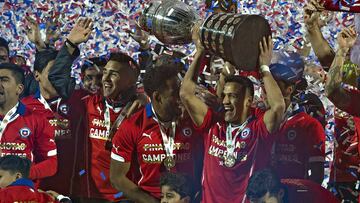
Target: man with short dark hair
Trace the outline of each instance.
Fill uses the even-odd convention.
[[[195,92],[196,88],[197,75],[201,60],[204,54],[203,46],[201,46],[198,34],[195,29],[193,37],[197,46],[197,52],[191,65],[185,76],[180,92],[180,97],[191,118],[198,128],[203,131],[203,136],[205,152],[202,185],[202,202],[210,203],[227,202],[241,202],[245,200],[246,182],[253,172],[269,164],[271,148],[275,137],[270,134],[277,130],[280,125],[285,109],[284,100],[280,90],[272,76],[269,69],[272,53],[272,40],[270,36],[263,39],[260,43],[260,55],[258,56],[260,68],[270,108],[266,112],[262,112],[252,109],[254,87],[249,79],[241,76],[236,76],[226,79],[222,96],[222,102],[225,110],[224,116],[220,116],[205,104],[201,99],[197,97]]]
[[[322,183],[324,174],[325,150],[325,133],[323,127],[319,121],[309,115],[300,108],[298,103],[294,100],[295,84],[301,79],[304,67],[303,61],[297,53],[277,52],[274,63],[270,65],[270,70],[280,89],[284,98],[285,106],[287,108],[279,130],[274,133],[275,137],[274,149],[272,155],[272,164],[275,170],[278,174],[280,178],[286,178],[309,179],[320,184]]]
[[[97,92],[101,91],[101,83],[102,71],[104,67],[106,64],[106,59],[103,57],[97,57],[93,58],[88,59],[90,60],[85,60],[84,64],[81,68],[81,74],[82,82],[84,90],[85,90],[92,94],[96,94]]]
[[[54,131],[44,116],[39,114],[36,114],[22,103],[19,100],[19,96],[22,92],[24,88],[23,82],[24,78],[24,72],[22,68],[16,65],[4,63],[6,64],[0,64],[0,113],[1,117],[0,132],[0,144],[1,156],[11,154],[26,157],[33,162],[30,172],[30,178],[36,180],[51,176],[55,174],[57,169],[57,152],[54,137]]]
[[[75,84],[75,79],[71,77],[71,71],[72,61],[79,55],[80,51],[77,46],[85,41],[89,38],[92,27],[92,22],[90,18],[86,18],[78,21],[72,29],[60,51],[49,48],[38,51],[35,56],[34,69],[35,78],[39,85],[39,88],[35,94],[24,98],[22,101],[36,112],[47,118],[49,124],[54,127],[55,140],[58,150],[58,158],[59,168],[57,173],[53,176],[45,179],[41,182],[40,187],[45,190],[53,190],[62,194],[70,196],[76,196],[81,194],[79,181],[78,171],[84,168],[80,164],[83,158],[84,144],[84,138],[86,129],[85,118],[85,113],[81,99],[86,94],[81,91],[73,91]]]
[[[193,184],[189,177],[184,174],[176,173],[166,173],[161,177],[160,181],[161,191],[161,203],[190,203],[192,202],[194,193],[193,188]]]
[[[130,115],[142,105],[139,102],[137,94],[136,83],[139,73],[139,66],[131,57],[126,54],[119,52],[109,54],[111,56],[103,69],[102,84],[102,91],[88,96],[82,99],[86,108],[87,126],[88,125],[85,149],[86,172],[85,176],[89,178],[89,186],[86,190],[84,202],[109,202],[118,201],[125,198],[117,193],[120,193],[110,185],[110,154],[112,146],[112,140],[115,133],[124,118]]]
[[[279,179],[275,172],[268,169],[264,169],[254,173],[250,178],[247,186],[246,191],[247,199],[252,203],[300,203],[304,202],[309,203],[317,203],[321,202],[332,203],[338,203],[339,201],[328,191],[320,185],[313,182],[309,180],[299,179]]]
[[[202,161],[198,156],[202,151],[199,137],[196,132],[190,119],[181,118],[182,110],[179,96],[180,82],[178,76],[179,68],[173,65],[163,65],[154,67],[145,74],[143,81],[145,91],[150,98],[151,102],[138,112],[124,121],[115,135],[113,142],[113,147],[111,155],[110,178],[112,183],[117,190],[123,192],[126,197],[135,202],[144,203],[157,202],[161,195],[159,180],[162,172],[168,171],[186,173],[194,179],[195,188],[199,190],[199,181],[195,179],[200,176],[197,172],[197,164]],[[140,180],[130,178],[131,174],[141,174]]]

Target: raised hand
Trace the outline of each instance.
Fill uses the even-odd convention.
[[[305,5],[304,10],[304,21],[307,26],[315,26],[313,25],[323,26],[324,24],[320,18],[320,15],[321,13],[324,9],[323,2],[321,5],[320,0],[311,0]]]
[[[58,16],[53,20],[54,19],[49,19],[46,24],[46,36],[45,43],[48,44],[53,44],[59,39],[61,32],[58,25],[59,23],[59,16]]]
[[[70,33],[67,38],[69,41],[77,45],[82,44],[80,43],[86,42],[89,38],[92,32],[93,26],[92,19],[90,18],[86,18],[82,19],[79,19],[75,25],[70,32]]]
[[[265,65],[269,66],[271,62],[273,50],[273,44],[271,36],[267,36],[269,37],[263,37],[262,41],[260,41],[259,46],[260,50],[259,59],[259,65]]]
[[[149,34],[141,29],[137,22],[134,23],[136,27],[135,28],[135,33],[130,30],[126,30],[127,33],[137,42],[138,42],[141,48],[142,49],[144,50],[149,49]]]
[[[44,42],[41,38],[40,30],[39,25],[34,19],[29,16],[26,16],[25,18],[27,22],[27,25],[25,31],[30,42],[34,43],[35,44],[37,49],[41,49],[46,47],[46,46]]]
[[[195,23],[195,24],[192,29],[192,39],[195,44],[197,51],[197,52],[201,52],[205,49],[204,48],[201,43],[200,36],[200,25],[199,23]]]
[[[349,28],[345,28],[338,34],[337,39],[337,40],[339,47],[339,49],[346,51],[347,51],[353,47],[356,41],[357,34],[354,26],[353,26]]]

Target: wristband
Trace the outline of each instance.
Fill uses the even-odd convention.
[[[56,199],[60,202],[70,201],[71,203],[71,199],[69,197],[59,194],[57,198]]]
[[[265,65],[261,65],[260,67],[260,71],[261,73],[268,72],[270,73],[270,69],[269,66]]]
[[[77,45],[73,43],[68,39],[67,38],[65,42],[69,44],[71,46],[76,49],[77,47]]]

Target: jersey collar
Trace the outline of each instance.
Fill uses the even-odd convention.
[[[34,188],[34,184],[33,181],[29,180],[31,179],[23,178],[19,178],[21,179],[18,179],[8,186],[27,186],[33,188]]]
[[[16,112],[20,115],[23,116],[24,115],[26,110],[26,106],[21,102],[19,100],[19,105]]]
[[[148,118],[149,118],[153,117],[154,113],[153,115],[152,106],[152,105],[153,104],[150,103],[146,104],[145,108],[146,112],[147,119]]]

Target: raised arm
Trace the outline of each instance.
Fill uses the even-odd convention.
[[[341,84],[342,84],[342,75],[341,68],[344,64],[347,55],[352,46],[355,44],[357,34],[353,27],[349,28],[344,28],[338,35],[337,41],[338,41],[339,48],[336,53],[336,55],[329,71],[328,72],[328,77],[327,77],[325,89],[327,97],[334,103],[334,105],[340,109],[348,112],[351,106],[351,112],[350,113],[356,115],[360,115],[360,109],[359,105],[351,105],[352,101],[360,101],[360,94],[356,93],[352,94],[348,91],[343,88]]]
[[[90,36],[92,29],[92,20],[89,18],[85,19],[80,19],[75,25],[68,36],[66,41],[61,49],[58,54],[55,60],[54,65],[50,68],[48,76],[49,80],[56,90],[59,95],[63,98],[69,98],[73,91],[75,87],[75,79],[71,77],[71,68],[74,61],[80,54],[79,49],[76,47],[80,44],[87,41]]]
[[[189,114],[194,123],[198,126],[201,126],[208,110],[208,106],[199,98],[196,95],[196,83],[198,74],[202,59],[204,55],[204,50],[201,44],[199,37],[199,27],[195,26],[193,33],[193,39],[196,45],[196,53],[192,62],[185,76],[182,84],[180,90],[180,97],[182,102]]]
[[[334,58],[335,54],[333,50],[323,36],[321,32],[321,27],[320,12],[325,9],[324,8],[317,0],[310,0],[310,1],[304,8],[304,20],[308,33],[308,37],[312,46],[312,47],[322,66],[329,68]]]
[[[273,44],[270,35],[266,40],[265,36],[260,44],[260,52],[259,59],[260,71],[261,71],[268,102],[270,108],[265,113],[264,118],[264,122],[268,131],[273,132],[277,130],[280,125],[282,121],[285,110],[285,104],[283,96],[280,89],[277,84],[272,75],[269,69],[270,64],[272,56]]]

